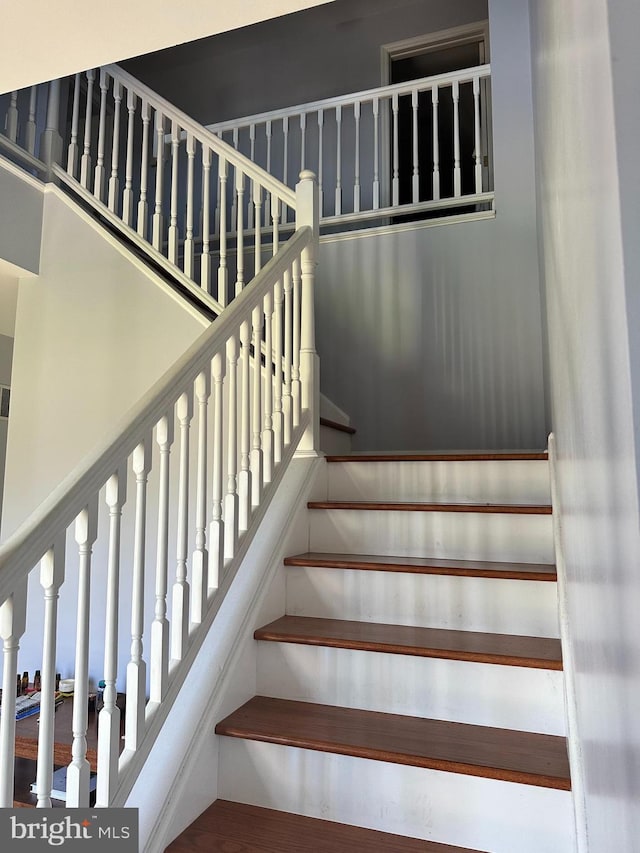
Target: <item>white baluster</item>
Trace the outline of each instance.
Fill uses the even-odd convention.
[[[223,307],[227,305],[228,272],[227,261],[227,240],[226,207],[227,162],[224,158],[220,157],[219,164],[220,203],[219,212],[219,257],[218,280],[218,300]]]
[[[148,203],[147,199],[148,183],[149,130],[150,114],[149,102],[142,98],[141,106],[142,128],[141,174],[140,181],[140,197],[138,202],[137,215],[137,231],[139,235],[146,239],[147,235],[148,213]]]
[[[87,82],[87,87],[85,117],[83,143],[83,154],[81,160],[81,170],[80,181],[82,186],[88,189],[89,176],[91,169],[91,133],[92,111],[93,88],[95,77],[95,71],[91,69],[86,72]]]
[[[283,443],[283,413],[282,409],[283,365],[282,349],[283,345],[282,315],[283,301],[283,287],[282,282],[280,278],[275,284],[273,294],[274,302],[273,325],[273,345],[274,349],[273,362],[274,367],[273,378],[273,416],[272,420],[273,430],[273,456],[274,468],[281,462]]]
[[[237,482],[238,439],[237,420],[238,405],[237,382],[238,344],[236,335],[231,335],[227,342],[227,367],[228,389],[227,428],[227,491],[224,504],[224,553],[225,563],[233,558],[235,554],[239,528]]]
[[[319,361],[315,348],[314,291],[314,281],[318,242],[317,187],[314,174],[310,172],[302,172],[296,188],[296,226],[309,225],[313,230],[313,241],[303,249],[301,259],[301,291],[300,314],[301,321],[300,336],[300,384],[302,409],[310,412],[310,423],[298,447],[298,453],[316,455],[319,448]]]
[[[176,120],[172,120],[171,125],[171,185],[170,208],[170,222],[168,232],[168,252],[167,257],[171,263],[177,264],[178,248],[179,237],[178,230],[178,181],[179,177],[178,172],[179,168],[178,159],[180,136],[180,129]]]
[[[319,197],[319,215],[322,219],[323,213],[324,202],[323,183],[323,139],[324,117],[324,113],[323,109],[318,109],[318,175]]]
[[[373,99],[372,111],[373,109],[374,133],[374,150],[373,167],[374,171],[373,180],[373,209],[379,209],[380,203],[379,157],[379,100],[377,97]]]
[[[262,309],[258,305],[252,312],[253,377],[251,414],[252,430],[252,445],[250,463],[252,490],[251,495],[252,508],[257,507],[261,503],[263,476],[263,455],[261,439],[262,422],[261,417],[262,383],[261,337],[262,327]]]
[[[255,213],[254,218],[255,225],[254,244],[254,276],[261,270],[261,252],[262,230],[261,221],[262,223],[262,187],[255,181],[253,182],[253,205]]]
[[[454,128],[453,132],[454,136],[454,197],[459,197],[461,194],[461,177],[460,154],[459,110],[459,81],[455,80],[452,87],[452,93],[454,112]]]
[[[265,485],[271,482],[273,475],[273,455],[274,451],[273,428],[273,357],[272,334],[273,298],[270,290],[265,296],[263,301],[265,332],[265,373],[264,396],[264,423],[262,435],[263,461],[263,481]]]
[[[108,807],[112,802],[118,779],[118,768],[120,733],[120,710],[117,704],[118,627],[121,523],[122,509],[126,499],[126,469],[123,465],[106,483],[106,503],[109,509],[109,538],[105,618],[104,671],[104,705],[98,716],[96,807]]]
[[[360,127],[361,105],[358,100],[354,105],[355,135],[355,161],[354,184],[354,212],[360,212]]]
[[[94,195],[101,201],[104,194],[104,179],[105,175],[104,160],[105,144],[106,122],[106,102],[108,86],[108,77],[105,69],[100,69],[99,81],[100,93],[99,127],[98,131],[97,154],[97,159],[94,174]]]
[[[217,589],[224,564],[224,524],[222,513],[223,475],[223,386],[225,371],[225,360],[220,353],[216,353],[212,359],[211,371],[213,382],[213,415],[214,427],[213,431],[212,516],[209,539],[209,581],[208,586],[210,591]]]
[[[418,93],[417,89],[413,89],[411,94],[412,100],[412,139],[413,159],[412,188],[412,202],[416,204],[419,200],[419,189],[420,185],[419,178],[419,156],[418,133]]]
[[[61,162],[62,152],[62,138],[59,132],[60,108],[60,93],[61,81],[58,79],[50,81],[48,85],[48,92],[45,130],[41,136],[40,143],[40,159],[50,167],[49,172],[50,178],[52,174],[50,170],[53,164]]]
[[[0,638],[3,642],[3,699],[2,706],[3,712],[0,716],[0,755],[2,759],[0,763],[0,808],[13,808],[15,748],[15,723],[16,675],[18,667],[18,655],[20,639],[24,633],[26,624],[27,578],[17,584],[13,592],[0,606]]]
[[[293,314],[293,342],[291,391],[292,397],[292,416],[293,426],[296,427],[300,424],[301,404],[300,379],[300,308],[301,300],[300,296],[301,286],[301,280],[300,261],[296,258],[293,263],[292,270]]]
[[[183,268],[185,273],[190,279],[194,279],[194,236],[193,232],[194,208],[194,172],[195,140],[194,135],[188,132],[186,141],[187,159],[187,202]]]
[[[87,748],[86,736],[88,720],[88,662],[91,562],[92,551],[97,535],[98,497],[97,494],[75,520],[75,540],[78,546],[79,559],[77,603],[77,618],[72,729],[73,733],[72,750],[72,760],[67,769],[67,808],[89,807],[89,792],[90,766],[86,756]]]
[[[237,226],[237,221],[238,211],[237,207],[238,201],[237,195],[234,191],[232,195],[231,216],[230,224],[232,229]],[[234,128],[233,133],[233,145],[236,150],[238,149],[238,128]],[[238,166],[234,167],[236,178],[237,183],[237,178]]]
[[[266,141],[267,148],[266,155],[266,171],[271,175],[271,157],[272,135],[272,124],[271,120],[267,120],[265,127]],[[268,227],[268,219],[270,207],[270,193],[267,191],[265,202],[265,223]]]
[[[179,425],[180,447],[178,499],[177,536],[176,556],[177,560],[175,582],[173,586],[171,630],[171,658],[173,662],[182,660],[187,650],[189,629],[189,585],[187,579],[189,496],[189,434],[190,424],[193,414],[193,393],[191,389],[181,395],[176,405],[176,412]]]
[[[56,641],[59,589],[64,581],[65,567],[65,533],[61,533],[52,547],[41,560],[40,582],[44,592],[45,610],[44,621],[41,693],[39,723],[37,773],[36,783],[37,797],[37,808],[50,808],[53,776],[56,653]]]
[[[255,162],[255,124],[251,123],[249,127],[250,141],[250,158],[252,162]],[[250,230],[254,228],[254,209],[251,203],[249,202],[247,214],[247,229]],[[249,180],[249,199],[250,201],[254,194],[254,180]]]
[[[271,206],[272,226],[272,251],[274,256],[278,250],[279,244],[279,216],[281,207],[279,200],[276,196],[272,196]]]
[[[398,94],[393,92],[392,99],[393,131],[393,166],[392,189],[392,206],[398,206],[399,202],[399,153],[398,130]]]
[[[36,124],[37,86],[31,86],[30,93],[28,117],[25,132],[25,147],[29,154],[35,154]]]
[[[211,159],[211,150],[207,144],[203,143],[202,148],[202,202],[203,206],[202,211],[202,246],[200,280],[200,285],[207,293],[211,293],[211,267],[210,244],[210,181]]]
[[[243,532],[248,529],[251,510],[251,480],[250,461],[251,439],[250,406],[251,400],[250,377],[250,347],[251,337],[249,321],[241,323],[240,334],[241,353],[240,357],[241,369],[241,389],[240,410],[241,414],[240,433],[240,470],[238,476],[238,523],[239,531]]]
[[[156,429],[156,441],[159,447],[159,490],[158,513],[154,619],[151,626],[150,684],[150,702],[160,703],[164,698],[167,689],[169,653],[169,624],[167,618],[168,552],[170,481],[170,453],[174,438],[174,423],[172,417],[164,416],[158,423]]]
[[[192,592],[191,623],[198,624],[202,622],[206,613],[208,593],[208,555],[206,535],[207,515],[207,446],[208,402],[211,391],[211,379],[210,370],[199,374],[195,382],[195,391],[198,407],[198,446],[197,455],[195,533],[195,549],[192,556]]]
[[[335,202],[335,215],[340,215],[342,212],[341,204],[342,200],[341,175],[341,138],[342,116],[342,108],[339,104],[336,108],[336,179]]]
[[[288,187],[288,149],[289,127],[289,120],[287,116],[282,118],[283,132],[283,183]],[[288,212],[286,205],[283,201],[282,206],[282,222],[286,224]]]
[[[473,80],[474,114],[474,150],[475,172],[475,193],[482,193],[482,148],[481,137],[480,114],[480,79],[476,75]]]
[[[156,250],[161,251],[162,246],[164,225],[162,209],[163,187],[164,145],[164,117],[160,111],[156,109],[155,116],[156,158],[155,193],[155,197],[154,212],[152,222],[152,245]]]
[[[244,286],[244,224],[243,220],[244,214],[244,175],[237,166],[235,170],[236,179],[237,215],[236,272],[235,295],[239,295]]]
[[[136,480],[136,492],[132,592],[131,615],[131,638],[130,657],[126,672],[125,749],[134,751],[139,748],[145,729],[146,677],[146,663],[143,656],[145,569],[146,545],[146,518],[148,477],[152,464],[152,439],[150,435],[133,450],[132,465]]]
[[[10,100],[10,104],[8,108],[5,120],[5,124],[6,134],[10,141],[15,143],[17,139],[18,131],[19,116],[17,107],[18,91],[11,91]]]
[[[440,200],[440,185],[439,162],[439,133],[438,129],[439,107],[439,90],[437,85],[434,85],[432,92],[432,112],[433,118],[432,122],[433,128],[433,200]]]
[[[113,87],[114,109],[114,116],[111,167],[111,171],[108,192],[108,207],[113,212],[117,212],[119,188],[118,168],[119,154],[120,128],[121,101],[122,99],[122,87],[119,81],[114,80]]]
[[[301,152],[300,159],[301,165],[300,167],[301,171],[305,169],[306,151],[306,113],[301,113],[300,116],[301,147]]]
[[[80,97],[80,74],[76,72],[74,80],[74,91],[72,112],[71,135],[68,151],[67,160],[67,171],[71,176],[75,177],[77,168],[78,154],[78,133],[79,119]]]
[[[292,377],[292,275],[291,269],[287,269],[284,274],[283,282],[284,302],[284,382],[282,398],[283,432],[283,443],[285,448],[291,443],[292,435],[292,401],[291,397],[292,389],[291,385]]]
[[[220,221],[221,201],[222,199],[222,204],[226,204],[226,200],[225,196],[221,196],[221,191],[223,188],[219,179],[217,185],[217,193],[216,206],[214,214],[214,232],[217,233],[220,228]],[[223,158],[219,157],[219,172],[222,168]],[[216,134],[218,138],[222,138],[222,132],[218,131]]]
[[[131,225],[133,216],[133,160],[134,126],[135,112],[137,99],[135,94],[131,89],[127,89],[127,136],[126,153],[125,176],[125,186],[123,191],[122,214],[122,218],[126,225]]]

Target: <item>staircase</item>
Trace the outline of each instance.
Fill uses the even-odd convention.
[[[217,724],[216,733],[221,736],[218,800],[168,848],[173,853],[190,850],[314,851],[490,851],[494,853],[567,853],[574,849],[573,808],[565,732],[562,663],[558,624],[547,454],[461,454],[420,456],[364,455],[327,457],[327,499],[308,504],[309,552],[286,558],[286,615],[258,629],[257,695]]]

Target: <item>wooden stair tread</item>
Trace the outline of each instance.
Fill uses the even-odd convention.
[[[428,657],[556,670],[562,670],[561,645],[559,639],[453,630],[298,616],[285,616],[255,631],[255,640],[282,642]]]
[[[528,580],[555,582],[557,578],[556,567],[552,564],[519,563],[445,559],[422,557],[364,555],[341,553],[315,552],[307,552],[285,558],[283,565],[297,567],[308,567],[397,572],[425,574]]]
[[[382,511],[437,512],[476,513],[551,515],[553,508],[549,505],[493,504],[418,502],[319,501],[309,501],[307,505],[309,509],[341,510]]]
[[[323,426],[352,435],[356,434],[356,429],[349,425],[338,422],[324,417],[320,417],[319,420],[320,425]]]
[[[566,790],[571,790],[566,741],[563,737],[452,722],[257,696],[216,725],[216,734],[267,742],[470,775]]]
[[[167,848],[167,853],[255,853],[390,853],[481,853],[473,850],[363,828],[245,804],[217,800]]]
[[[480,453],[438,453],[412,454],[376,453],[341,455],[328,455],[325,460],[330,463],[347,462],[386,462],[390,461],[397,462],[446,461],[548,461],[548,452],[522,452]]]

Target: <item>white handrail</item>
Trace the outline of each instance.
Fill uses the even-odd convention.
[[[259,124],[284,117],[291,117],[323,109],[351,105],[356,102],[367,102],[379,97],[390,97],[395,94],[399,96],[411,94],[414,89],[425,91],[436,86],[446,86],[456,81],[460,83],[471,82],[477,77],[482,79],[491,77],[491,68],[490,63],[457,71],[440,74],[395,84],[389,84],[356,92],[303,103],[295,106],[278,109],[208,124],[205,128],[215,133],[253,124]]]

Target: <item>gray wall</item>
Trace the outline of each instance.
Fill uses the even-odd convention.
[[[14,173],[22,170],[5,162],[0,168],[0,198],[3,202],[0,206],[0,259],[7,261],[29,272],[37,273],[39,268],[43,205],[43,193],[41,188],[29,184]]]
[[[380,45],[387,43],[487,19],[487,0],[458,0],[454,3],[443,3],[438,0],[336,0],[329,4],[128,61],[123,64],[126,69],[204,124],[329,97],[380,85]]]
[[[544,446],[548,429],[545,412],[535,206],[529,25],[527,0],[463,0],[448,4],[402,0],[341,0],[329,5],[129,62],[126,68],[205,123],[380,85],[382,44],[485,19],[490,19],[494,153],[497,220],[416,230],[382,237],[323,243],[318,274],[318,334],[322,391],[349,414],[358,431],[353,445],[360,449],[521,448]]]
[[[640,132],[637,85],[640,74],[637,34],[640,30],[640,6],[620,0],[536,0],[531,8],[540,227],[548,319],[553,427],[557,437],[559,502],[565,571],[568,642],[565,656],[572,665],[575,690],[568,707],[575,716],[578,764],[573,767],[582,833],[582,851],[628,853],[637,850],[640,833],[640,704],[638,604],[640,600],[640,546],[638,492],[640,421],[639,279],[640,177],[637,166],[637,142]]]
[[[13,338],[0,333],[0,385],[11,386],[11,375],[13,351]],[[2,516],[2,502],[4,478],[8,425],[8,420],[0,418],[0,520]]]

